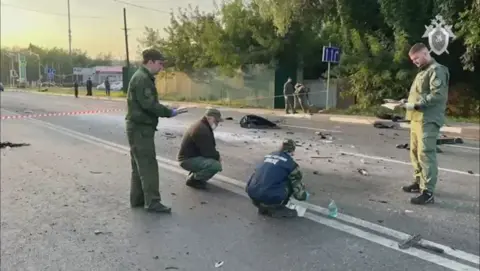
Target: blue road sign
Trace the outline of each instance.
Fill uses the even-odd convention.
[[[339,63],[340,59],[340,48],[336,47],[326,46],[323,47],[322,62],[337,63]]]
[[[53,68],[49,68],[51,67],[47,68],[47,71],[48,79],[51,80],[53,79],[56,72],[57,71]]]

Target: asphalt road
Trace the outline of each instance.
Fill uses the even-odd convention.
[[[212,181],[213,189],[208,192],[193,191],[184,186],[184,173],[173,165],[181,136],[188,125],[201,117],[204,109],[191,109],[189,113],[170,119],[160,119],[156,141],[157,154],[161,169],[162,197],[174,209],[171,216],[153,215],[129,208],[128,197],[130,171],[123,112],[62,116],[47,116],[30,119],[9,119],[1,121],[1,142],[30,143],[27,147],[2,149],[1,164],[1,228],[2,270],[247,270],[479,270],[479,147],[477,141],[458,146],[442,146],[443,153],[439,154],[440,176],[434,206],[412,206],[409,202],[410,195],[400,192],[400,186],[411,182],[412,174],[407,151],[395,148],[396,144],[408,142],[408,132],[399,130],[381,130],[366,126],[270,117],[273,121],[281,121],[281,130],[252,130],[239,128],[238,121],[243,114],[223,109],[224,117],[234,118],[224,122],[215,132],[224,167],[221,176]],[[267,153],[274,150],[285,136],[298,141],[296,157],[303,169],[306,186],[312,193],[307,217],[289,221],[266,219],[258,216],[250,202],[245,198],[241,188],[256,163]],[[124,102],[12,92],[3,92],[1,96],[1,116],[72,112],[95,110],[116,110],[125,108]],[[444,255],[417,249],[398,250],[397,242],[406,235],[418,234],[444,248]],[[342,214],[336,219],[328,219],[322,213],[331,199],[335,200]],[[316,131],[332,135],[325,140],[316,135]],[[362,176],[356,169],[365,169],[370,175]],[[214,263],[224,261],[224,265],[216,269]]]

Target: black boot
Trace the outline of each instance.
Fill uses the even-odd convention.
[[[428,191],[429,190],[424,190],[421,195],[417,197],[411,198],[411,202],[412,204],[421,205],[425,205],[430,203],[434,203],[434,198],[433,193]]]
[[[414,183],[408,186],[403,186],[402,189],[404,192],[411,193],[418,193],[420,192],[420,188],[418,183]]]
[[[151,203],[146,209],[148,212],[163,213],[171,213],[171,208],[164,205],[159,201],[155,201]]]
[[[187,178],[186,185],[195,189],[204,190],[208,189],[207,188],[207,185],[205,181],[200,181],[195,179],[193,173],[191,172]]]

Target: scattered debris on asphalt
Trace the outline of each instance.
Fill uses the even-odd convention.
[[[163,135],[165,137],[168,139],[172,139],[177,137],[172,133],[168,132],[164,132]]]
[[[293,134],[295,133],[291,131],[287,131],[286,134]]]
[[[233,118],[231,117],[226,117],[225,120],[233,120]]]
[[[241,128],[253,129],[251,128],[258,129],[281,129],[276,124],[262,117],[255,115],[244,115],[246,116],[242,117],[239,123]]]
[[[364,176],[368,176],[370,174],[364,169],[359,168],[359,169],[356,170],[360,173],[360,174]]]
[[[405,149],[410,150],[409,145],[410,144],[406,143],[404,144],[398,144],[397,143],[396,148],[401,149]]]
[[[369,199],[369,201],[381,203],[384,203],[385,204],[389,202],[385,200],[381,200]]]
[[[99,230],[95,230],[94,233],[95,235],[99,235],[103,233],[103,232]]]
[[[405,210],[405,213],[413,213],[413,211],[411,210]]]
[[[373,124],[373,125],[375,128],[384,129],[393,129],[398,128],[398,124],[395,122],[377,121],[376,120]]]
[[[217,262],[215,264],[215,268],[218,268],[224,265],[224,262],[222,261]]]
[[[5,142],[1,142],[0,144],[0,148],[12,148],[17,147],[30,146],[30,144],[26,143],[17,143]]]
[[[319,175],[319,172],[317,171],[313,171],[314,176],[315,175]]]
[[[475,173],[471,170],[466,171],[470,174],[474,174]]]
[[[169,266],[164,269],[166,270],[179,270],[179,268],[174,266]]]
[[[429,250],[438,253],[444,253],[443,249],[432,245],[421,242],[422,238],[423,237],[419,234],[415,234],[404,241],[400,243],[399,241],[398,246],[401,250],[409,248],[413,247],[416,247]]]
[[[97,171],[90,171],[91,174],[100,174],[103,172]]]
[[[159,256],[154,256],[153,259],[157,260],[158,258],[159,260]]]

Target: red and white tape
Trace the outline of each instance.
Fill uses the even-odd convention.
[[[38,114],[20,115],[12,115],[0,116],[1,121],[2,120],[13,119],[17,119],[36,118],[43,117],[64,116],[81,115],[96,114],[100,113],[115,112],[122,111],[125,109],[106,109],[104,110],[99,110],[79,111],[69,112],[49,113]]]

